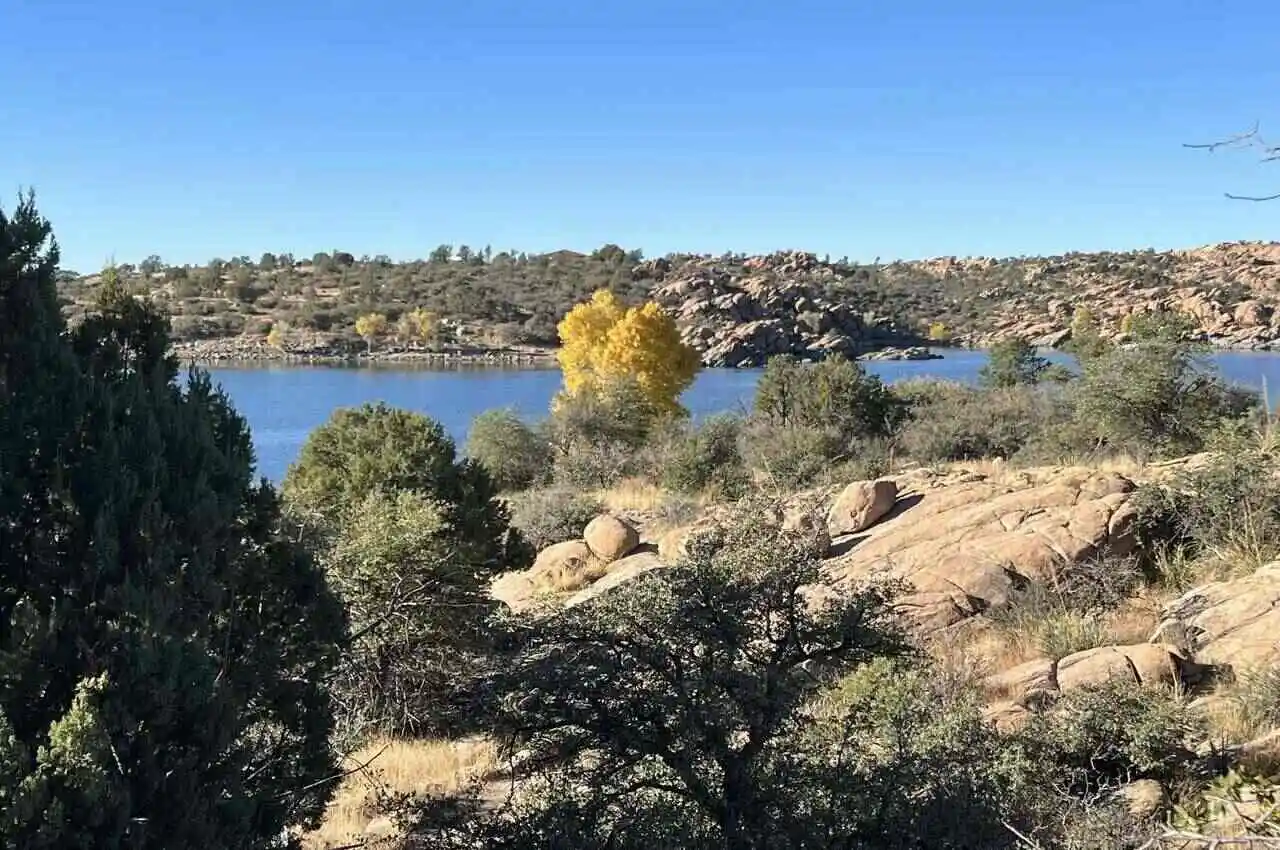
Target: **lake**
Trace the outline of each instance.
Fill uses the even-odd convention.
[[[278,483],[309,433],[338,408],[378,401],[424,413],[438,419],[461,445],[472,418],[491,408],[510,408],[531,420],[543,416],[560,385],[560,373],[553,369],[338,367],[309,367],[285,365],[210,368],[214,380],[221,384],[252,428],[260,472]],[[711,369],[702,371],[682,400],[695,417],[748,408],[760,370]],[[972,382],[986,359],[986,352],[955,350],[934,361],[866,362],[867,369],[890,383],[917,376]],[[1257,388],[1280,386],[1280,352],[1219,352],[1211,357],[1218,370],[1229,380]],[[1069,364],[1067,356],[1053,352],[1048,359]]]

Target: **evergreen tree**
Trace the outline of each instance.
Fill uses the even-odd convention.
[[[344,627],[343,612],[308,556],[282,534],[280,505],[270,485],[256,482],[248,427],[204,374],[194,371],[182,383],[168,349],[168,323],[107,275],[96,309],[73,331],[61,319],[54,289],[59,254],[48,224],[27,195],[8,218],[0,210],[0,766],[0,845],[26,848],[268,848],[288,846],[287,828],[315,824],[332,792],[331,709],[323,684],[335,662]]]

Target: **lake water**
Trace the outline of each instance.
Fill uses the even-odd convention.
[[[472,418],[491,408],[510,408],[532,420],[543,416],[560,385],[560,373],[553,369],[506,369],[484,368],[435,369],[314,367],[274,365],[237,368],[221,367],[209,370],[251,425],[261,474],[279,482],[309,433],[328,418],[334,409],[378,401],[428,414],[440,421],[461,445]],[[749,407],[759,370],[704,369],[682,400],[696,418],[712,413],[741,410]],[[946,351],[943,359],[924,361],[868,362],[867,370],[891,382],[913,377],[932,377],[969,382],[975,379],[987,356],[981,351]],[[1222,352],[1211,358],[1226,379],[1257,388],[1280,386],[1280,353]],[[1069,364],[1069,358],[1054,352],[1049,359]]]

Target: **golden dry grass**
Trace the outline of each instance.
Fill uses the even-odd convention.
[[[541,569],[532,575],[534,593],[551,595],[574,592],[590,585],[606,574],[609,565],[592,558],[580,566],[556,565],[547,569]]]
[[[638,478],[626,478],[609,488],[596,492],[595,496],[609,512],[648,511],[661,509],[669,497],[663,489],[654,483]]]
[[[345,777],[328,808],[322,826],[302,837],[305,850],[326,850],[364,840],[366,827],[379,815],[374,806],[379,790],[404,793],[448,792],[459,788],[469,781],[486,774],[494,767],[495,749],[491,742],[482,740],[452,741],[405,741],[384,740],[375,742],[355,753],[346,760],[344,769],[351,770],[360,765],[368,765]],[[371,848],[381,846],[372,840],[367,846]]]
[[[1104,619],[1105,626],[1114,638],[1117,645],[1129,645],[1147,642],[1159,626],[1161,605],[1159,598],[1144,595],[1128,599],[1118,608],[1109,612]]]

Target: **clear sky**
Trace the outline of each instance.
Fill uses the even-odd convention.
[[[89,271],[109,257],[134,262],[153,252],[174,263],[283,250],[301,256],[332,249],[412,259],[443,243],[536,251],[617,243],[647,252],[800,249],[856,258],[1031,254],[1106,248],[1179,247],[1238,239],[1280,239],[1280,205],[1232,202],[1222,192],[1280,192],[1280,163],[1261,166],[1252,152],[1206,154],[1180,147],[1260,124],[1280,140],[1280,4],[1270,0],[968,0],[464,0],[190,0],[0,0],[0,191],[8,209],[18,188],[32,185],[61,237],[65,266]]]

